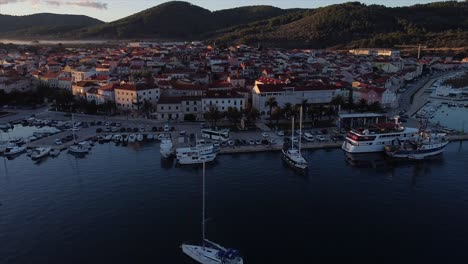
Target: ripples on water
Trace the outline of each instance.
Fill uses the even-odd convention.
[[[207,167],[207,193],[208,237],[222,244],[240,249],[247,263],[322,263],[337,260],[380,263],[382,259],[401,262],[434,260],[445,255],[461,256],[467,245],[468,198],[467,145],[458,142],[450,144],[442,158],[426,161],[390,163],[380,155],[353,156],[347,159],[341,150],[317,150],[304,153],[311,167],[307,175],[300,175],[289,169],[281,160],[280,153],[257,153],[219,156],[217,162]],[[65,153],[36,164],[24,155],[11,160],[0,159],[0,263],[192,263],[182,255],[179,245],[183,242],[200,240],[201,235],[201,169],[192,167],[174,168],[173,164],[160,158],[157,144],[134,145],[127,147],[117,147],[112,144],[97,145],[88,156],[81,159]]]

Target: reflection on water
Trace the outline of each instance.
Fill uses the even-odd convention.
[[[386,159],[385,154],[381,153],[358,153],[354,154],[345,152],[345,161],[352,166],[360,168],[384,168],[388,166],[388,162],[386,162]]]
[[[56,45],[60,43],[65,45],[70,44],[68,45],[87,44],[97,44],[112,43],[116,43],[116,41],[100,40],[37,40],[33,41],[29,40],[22,40],[4,39],[0,39],[0,43],[12,44],[19,45]]]

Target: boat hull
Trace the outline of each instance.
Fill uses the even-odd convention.
[[[438,155],[442,153],[449,142],[444,142],[436,145],[434,148],[421,150],[406,150],[386,151],[387,155],[393,158],[404,159],[416,159],[418,160],[433,156]]]
[[[284,150],[282,152],[282,157],[285,162],[290,166],[296,169],[304,170],[307,169],[308,165],[306,164],[302,164],[298,163],[291,158],[286,154]]]

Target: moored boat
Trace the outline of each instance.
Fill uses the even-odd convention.
[[[417,139],[403,142],[397,140],[396,144],[389,145],[385,146],[385,153],[389,156],[393,158],[406,159],[418,159],[416,160],[424,159],[428,157],[437,155],[443,153],[444,149],[448,145],[449,141],[445,139],[445,134],[432,134],[428,131],[422,129],[419,136]]]
[[[50,154],[51,148],[47,147],[40,147],[35,149],[34,149],[31,155],[31,159],[36,160],[34,159],[39,159],[48,155]]]
[[[172,139],[163,139],[161,142],[160,147],[160,151],[161,155],[165,158],[167,158],[175,154],[175,149],[171,140]]]
[[[22,146],[15,146],[11,147],[6,147],[6,148],[3,154],[6,156],[11,156],[22,153],[26,151],[26,147]]]
[[[396,140],[405,141],[413,140],[417,137],[419,129],[415,128],[401,126],[397,116],[394,123],[386,123],[374,124],[365,129],[361,128],[349,131],[344,142],[343,141],[342,149],[349,153],[360,153],[383,152],[385,145],[393,144],[391,143]]]

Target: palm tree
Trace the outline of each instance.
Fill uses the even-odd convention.
[[[317,120],[318,114],[319,111],[317,107],[311,106],[310,108],[309,106],[307,113],[311,120],[312,120],[312,124],[315,124],[316,120]]]
[[[336,117],[337,112],[335,110],[333,107],[329,107],[325,109],[325,113],[328,117],[330,120],[335,117]]]
[[[231,122],[236,123],[237,123],[242,116],[242,114],[237,108],[229,107],[226,113],[226,116]]]
[[[383,110],[381,105],[380,102],[377,101],[372,103],[368,106],[368,110],[372,112],[382,112],[382,110]]]
[[[336,96],[331,100],[330,104],[336,106],[343,105],[345,104],[345,100],[344,99],[341,95],[338,95]]]
[[[291,103],[286,103],[283,108],[283,112],[287,119],[288,118],[293,114],[293,107]]]
[[[211,107],[208,112],[205,112],[204,114],[204,118],[212,123],[212,127],[216,127],[217,121],[222,118],[223,114],[215,107]]]
[[[151,102],[145,99],[142,104],[141,112],[146,114],[147,118],[149,115],[149,114],[151,111],[153,107]]]
[[[356,108],[359,112],[363,113],[363,112],[367,111],[368,107],[368,103],[366,99],[362,98],[357,102]]]
[[[265,103],[265,107],[269,107],[269,115],[271,118],[272,110],[273,108],[277,106],[278,106],[278,102],[277,102],[275,97],[269,97]]]
[[[254,122],[260,117],[260,113],[259,110],[253,107],[252,107],[248,109],[247,108],[245,113],[247,118],[250,122],[256,123]]]
[[[276,106],[278,107],[275,107],[272,113],[272,117],[276,119],[276,125],[278,125],[279,121],[279,120],[281,117],[283,113],[283,111],[280,106]]]

